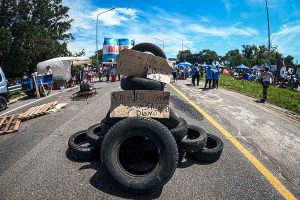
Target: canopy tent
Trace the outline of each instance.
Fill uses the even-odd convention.
[[[86,57],[57,57],[59,58],[55,58],[41,62],[37,64],[37,72],[41,74],[47,72],[46,67],[49,65],[53,73],[53,78],[55,79],[66,80],[70,80],[71,78],[71,65],[77,66],[85,64],[91,64],[92,62],[92,60]]]
[[[233,69],[247,70],[250,70],[250,68],[242,64],[241,65],[233,67]]]
[[[252,66],[252,70],[260,70],[261,67],[257,65],[256,64],[253,68]]]
[[[188,62],[182,62],[176,65],[180,67],[185,67],[192,66],[192,64]]]
[[[229,75],[230,74],[228,70],[224,69],[222,72],[223,75]]]

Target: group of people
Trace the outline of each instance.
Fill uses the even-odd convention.
[[[107,78],[106,79],[105,81],[110,81],[110,79],[111,75],[115,75],[116,73],[116,66],[115,64],[107,65],[105,64],[101,65],[101,64],[96,68],[91,64],[84,64],[81,68],[77,67],[72,64],[71,66],[72,86],[73,86],[78,83],[80,83],[84,81],[89,82],[93,82],[94,80],[94,76],[97,75],[99,79],[99,81],[104,81],[103,78],[103,76]],[[120,80],[120,75],[118,75],[118,80]]]
[[[212,69],[211,66],[208,66],[205,70],[205,67],[200,66],[196,63],[190,68],[191,67],[186,67],[183,69],[178,68],[175,64],[175,66],[173,66],[173,70],[172,73],[174,82],[177,81],[178,77],[178,74],[180,74],[181,69],[183,74],[184,72],[185,79],[191,76],[192,80],[192,85],[195,86],[199,86],[200,79],[203,78],[204,74],[205,73],[206,73],[205,77],[206,79],[204,88],[207,88],[207,83],[209,86],[209,88],[218,88],[218,83],[220,79],[220,70],[218,66],[217,67]]]
[[[219,66],[216,66],[216,68],[212,69],[211,66],[208,66],[206,70],[206,79],[204,88],[207,88],[207,83],[209,86],[209,88],[216,88],[218,89],[220,77],[220,73],[221,74]]]

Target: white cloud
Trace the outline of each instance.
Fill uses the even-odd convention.
[[[271,36],[272,45],[278,45],[278,48],[280,52],[285,54],[285,55],[289,54],[299,59],[300,57],[300,53],[299,49],[300,45],[300,22],[298,22],[294,24],[283,25],[279,31],[275,33],[274,32]]]
[[[125,22],[136,19],[138,11],[136,9],[128,8],[117,8],[115,9],[110,11],[99,15],[99,21],[103,24],[101,25],[109,26],[120,25]],[[98,8],[89,15],[87,16],[88,18],[96,20],[98,14],[104,12],[110,8]]]
[[[137,43],[144,42],[152,42],[162,47],[162,42],[157,41],[153,38],[158,38],[164,41],[165,51],[168,57],[173,57],[177,55],[178,51],[182,49],[182,39],[184,49],[189,49],[193,52],[201,50],[198,48],[214,48],[207,45],[207,38],[213,37],[226,38],[227,41],[242,36],[249,37],[257,34],[257,30],[250,27],[246,28],[242,28],[240,24],[233,24],[226,27],[215,27],[208,23],[210,19],[204,16],[200,16],[195,18],[190,17],[168,12],[159,8],[148,8],[147,12],[131,8],[116,8],[116,9],[99,16],[99,48],[101,48],[102,37],[127,38],[135,39]],[[94,54],[96,47],[95,31],[97,14],[108,8],[95,8],[88,0],[84,3],[79,0],[63,0],[70,8],[70,15],[74,20],[70,32],[74,34],[75,40],[71,41],[68,46],[71,51],[75,52],[84,49],[89,57]],[[215,42],[210,42],[210,45],[218,46],[216,39]]]
[[[221,0],[221,1],[224,5],[226,9],[226,10],[230,12],[232,8],[233,4],[232,4],[231,0]]]
[[[259,34],[257,33],[259,32],[255,29],[249,27],[243,28],[238,28],[233,26],[229,27],[206,27],[196,24],[188,26],[188,29],[198,33],[204,34],[208,36],[212,36],[227,37],[236,35],[237,36],[251,36]]]

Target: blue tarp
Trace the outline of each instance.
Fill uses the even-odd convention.
[[[177,65],[177,66],[184,67],[192,66],[192,64],[188,62],[182,62],[178,64]]]

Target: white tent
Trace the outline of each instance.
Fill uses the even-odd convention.
[[[41,62],[37,64],[37,72],[40,74],[46,73],[47,72],[46,67],[49,66],[52,70],[54,79],[65,80],[67,81],[71,79],[71,68],[72,62],[74,66],[76,66],[84,64],[91,64],[91,59],[90,59],[86,57],[57,57],[59,58],[55,58],[45,61]]]

